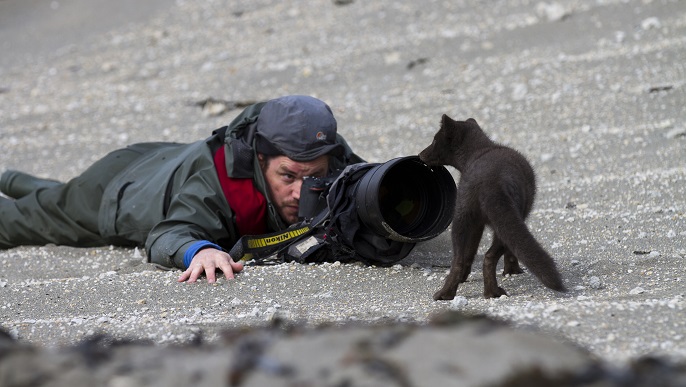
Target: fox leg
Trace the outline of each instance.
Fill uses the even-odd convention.
[[[519,265],[518,260],[515,255],[510,252],[507,248],[504,254],[504,268],[502,274],[504,276],[509,275],[522,274],[523,272],[522,268]]]
[[[449,274],[446,278],[442,288],[433,295],[434,300],[449,300],[454,299],[459,283],[464,282],[468,276],[482,236],[484,228],[484,224],[473,224],[462,219],[457,222],[453,222],[453,229],[452,233],[454,254]]]
[[[505,290],[498,286],[496,275],[496,267],[501,255],[509,253],[500,239],[494,233],[493,241],[491,246],[486,253],[484,257],[483,269],[484,287],[484,298],[496,298],[507,294]]]

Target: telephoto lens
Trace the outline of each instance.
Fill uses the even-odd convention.
[[[358,215],[366,227],[372,229],[380,236],[402,242],[418,242],[427,240],[435,237],[446,229],[452,220],[456,197],[456,188],[455,181],[444,166],[428,166],[416,156],[407,156],[394,159],[373,167],[362,176],[357,186],[355,196]]]

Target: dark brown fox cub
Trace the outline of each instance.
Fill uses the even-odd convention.
[[[458,186],[456,207],[452,227],[453,259],[449,273],[442,288],[433,295],[435,300],[454,299],[459,283],[466,282],[486,224],[494,230],[493,243],[485,254],[483,266],[484,296],[490,298],[508,294],[497,284],[496,266],[501,256],[505,256],[503,275],[523,273],[517,261],[522,262],[545,286],[558,291],[566,291],[554,261],[535,239],[526,226],[525,220],[532,208],[536,189],[534,172],[527,160],[516,150],[495,143],[486,136],[475,120],[455,121],[443,114],[440,130],[436,134],[431,145],[421,152],[419,156],[428,165],[449,165],[455,167],[461,174]]]

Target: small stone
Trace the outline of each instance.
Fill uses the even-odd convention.
[[[207,117],[211,117],[220,116],[228,110],[227,105],[222,101],[209,101],[204,104],[202,111],[203,115]]]
[[[456,296],[450,303],[450,309],[457,310],[461,309],[468,305],[468,301],[466,297],[462,296]]]
[[[626,33],[623,31],[617,31],[614,33],[615,41],[618,43],[622,43],[625,41],[626,37]]]
[[[602,289],[603,285],[602,282],[599,277],[595,276],[593,276],[589,278],[589,286],[594,289]]]
[[[641,287],[636,287],[629,292],[630,295],[634,295],[643,294],[645,291],[646,290]]]
[[[76,317],[72,319],[71,318],[70,325],[81,325],[86,321],[84,318],[78,317]]]
[[[139,247],[135,247],[132,257],[132,258],[136,259],[140,259],[143,258],[138,248]]]
[[[520,83],[516,83],[515,85],[514,83],[512,95],[513,100],[522,100],[527,97],[528,92],[528,88],[526,84]]]
[[[106,324],[110,322],[110,318],[106,316],[102,316],[104,317],[100,317],[97,321],[98,324]]]
[[[548,3],[542,2],[537,4],[536,9],[538,16],[546,19],[549,21],[559,21],[569,16],[569,13],[567,12],[562,4],[556,2],[554,3]]]
[[[680,137],[686,137],[686,127],[675,127],[664,134],[664,136],[668,139],[674,139]]]
[[[550,306],[544,310],[548,313],[552,313],[556,312],[560,310],[560,306],[556,304],[554,304]]]
[[[641,23],[641,28],[644,30],[657,29],[661,28],[661,24],[660,20],[656,17],[651,17],[644,19]]]

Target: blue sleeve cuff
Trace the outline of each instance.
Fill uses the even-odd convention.
[[[205,248],[211,247],[222,251],[221,247],[209,241],[202,240],[194,243],[188,248],[184,254],[183,262],[187,269],[190,265],[192,260],[197,253],[199,251]]]

